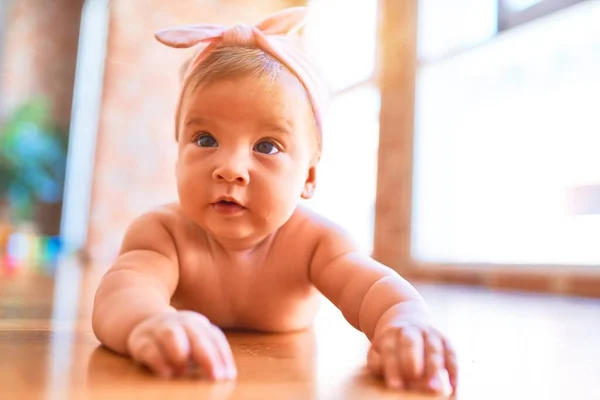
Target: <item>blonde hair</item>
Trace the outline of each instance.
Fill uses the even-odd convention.
[[[189,64],[194,60],[195,56],[186,61],[179,71],[182,82],[181,98],[176,113],[176,140],[178,139],[178,135],[182,107],[187,98],[201,86],[221,79],[241,76],[257,78],[269,89],[283,80],[298,85],[306,97],[306,102],[310,101],[306,90],[300,80],[280,62],[275,58],[256,47],[246,46],[219,46],[209,52],[205,58],[188,72]],[[317,158],[320,157],[322,145],[315,120],[314,127],[317,138]]]

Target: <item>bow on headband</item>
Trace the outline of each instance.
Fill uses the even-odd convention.
[[[307,11],[306,7],[294,7],[272,14],[256,25],[252,26],[241,24],[230,28],[225,26],[208,24],[188,25],[169,28],[156,32],[155,36],[158,41],[170,47],[179,48],[188,48],[203,43],[209,43],[206,47],[196,55],[189,65],[185,74],[186,77],[217,45],[240,46],[255,46],[277,59],[298,78],[306,90],[314,113],[319,132],[321,132],[321,113],[326,97],[326,92],[312,67],[299,51],[289,42],[285,40],[285,36],[291,35],[300,29],[304,24]]]

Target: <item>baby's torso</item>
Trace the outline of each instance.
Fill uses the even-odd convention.
[[[203,230],[183,219],[181,229],[171,229],[179,255],[179,284],[170,303],[176,308],[196,311],[206,316],[214,324],[223,328],[237,328],[279,332],[306,328],[311,325],[322,297],[309,280],[309,267],[315,244],[306,212],[300,209],[269,241],[269,245],[253,254],[230,256],[214,250],[207,242]]]

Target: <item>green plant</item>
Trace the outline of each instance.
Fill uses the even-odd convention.
[[[42,98],[36,98],[23,104],[6,120],[0,131],[0,196],[8,205],[12,223],[31,219],[35,203],[57,203],[62,199],[66,161],[66,152],[67,144],[66,135],[61,134],[54,124],[51,117],[48,102]]]

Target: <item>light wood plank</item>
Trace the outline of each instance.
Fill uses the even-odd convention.
[[[364,365],[368,343],[362,334],[353,329],[332,305],[325,303],[312,330],[284,335],[269,335],[244,332],[227,332],[239,371],[239,379],[234,382],[216,384],[195,379],[159,380],[128,360],[102,348],[91,332],[90,319],[93,297],[101,272],[94,268],[84,269],[76,265],[65,265],[57,280],[33,276],[0,279],[0,399],[72,398],[101,399],[157,398],[260,399],[423,399],[436,398],[416,393],[398,393],[385,389],[382,383],[368,374]],[[429,303],[438,325],[454,342],[459,356],[460,380],[458,400],[552,399],[600,399],[600,386],[596,381],[600,367],[600,346],[596,334],[600,329],[600,301],[517,293],[498,293],[474,288],[425,285],[418,287]],[[69,299],[75,299],[74,307],[69,308]]]

